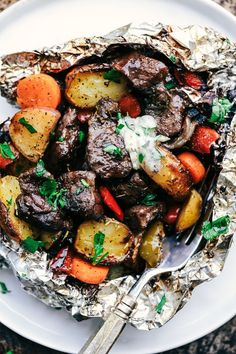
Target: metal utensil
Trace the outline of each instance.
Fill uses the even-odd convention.
[[[127,294],[123,297],[121,301],[98,330],[96,334],[91,336],[78,354],[107,354],[124,328],[132,311],[134,308],[138,297],[144,286],[154,277],[160,276],[163,274],[170,273],[182,269],[190,258],[198,249],[203,239],[201,233],[201,226],[203,221],[209,220],[212,213],[213,205],[212,201],[214,194],[214,188],[218,175],[219,171],[215,171],[213,167],[209,167],[205,177],[198,191],[202,194],[203,202],[202,216],[196,225],[186,232],[182,233],[176,238],[176,234],[164,238],[163,243],[163,259],[157,268],[146,268],[143,273]],[[210,180],[209,187],[206,189],[206,180]],[[205,192],[202,191],[205,187]]]

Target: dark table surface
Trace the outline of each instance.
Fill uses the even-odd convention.
[[[165,352],[167,354],[236,354],[236,317],[215,331],[200,339],[182,347]],[[58,354],[62,353],[47,348],[37,344],[22,337],[1,324],[0,325],[0,354],[4,354],[11,350],[15,354]],[[214,0],[218,3],[236,15],[236,0]],[[19,0],[0,0],[0,11],[2,11],[9,6]],[[188,0],[193,1],[195,0]],[[1,320],[1,313],[0,318]]]

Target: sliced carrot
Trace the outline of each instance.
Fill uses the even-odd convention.
[[[193,153],[189,152],[183,152],[177,156],[178,158],[181,162],[189,171],[192,177],[194,183],[199,183],[204,177],[206,171],[204,166],[201,162]]]
[[[40,107],[57,108],[57,107],[61,101],[61,92],[60,87],[54,78],[46,74],[34,74],[27,77],[19,81],[17,88],[17,102],[22,108],[35,107]]]
[[[74,257],[72,260],[72,269],[70,273],[70,275],[81,281],[85,283],[92,284],[99,284],[103,282],[106,278],[108,274],[109,270],[109,268],[104,266],[99,266],[97,265],[95,266],[85,261],[78,257]]]

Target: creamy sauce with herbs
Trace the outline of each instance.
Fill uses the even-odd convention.
[[[122,128],[119,130],[119,134],[123,137],[126,149],[129,153],[133,167],[135,170],[141,168],[142,164],[148,165],[149,168],[153,171],[158,171],[160,168],[160,164],[161,154],[157,151],[156,146],[157,141],[163,142],[169,140],[169,138],[162,135],[157,135],[156,132],[157,124],[154,118],[149,115],[145,115],[134,119],[127,116],[119,119],[118,126]]]

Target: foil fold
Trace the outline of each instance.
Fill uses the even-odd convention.
[[[54,73],[67,69],[74,65],[89,61],[89,58],[110,57],[121,47],[126,46],[135,49],[144,46],[163,54],[176,63],[181,62],[189,69],[199,71],[207,70],[210,74],[208,85],[217,92],[220,88],[225,95],[228,91],[236,88],[236,56],[235,45],[222,35],[212,29],[199,26],[190,26],[182,28],[174,26],[167,26],[159,23],[155,25],[145,23],[141,24],[129,24],[110,33],[103,37],[79,38],[60,45],[31,52],[25,52],[7,55],[0,58],[0,89],[2,94],[12,101],[15,97],[16,85],[19,80],[28,75],[41,72]],[[227,214],[231,217],[230,229],[228,233],[216,240],[207,243],[206,247],[191,258],[183,269],[161,279],[154,279],[145,286],[130,317],[130,323],[137,328],[143,330],[149,330],[163,325],[174,316],[177,311],[184,306],[191,296],[193,289],[203,282],[211,280],[222,271],[232,239],[232,235],[236,228],[236,138],[235,133],[236,115],[228,128],[227,149],[223,162],[217,185],[214,201],[214,218]],[[98,286],[70,283],[66,279],[66,275],[56,275],[51,271],[46,252],[37,252],[33,255],[27,252],[18,244],[3,235],[0,247],[0,258],[12,268],[25,290],[48,305],[56,308],[61,307],[68,311],[78,320],[91,317],[99,317],[106,318],[109,313],[136,281],[137,276],[127,275],[109,280]],[[197,92],[186,87],[182,89],[194,103],[200,98]],[[156,307],[165,293],[166,302],[160,315],[156,311]]]

